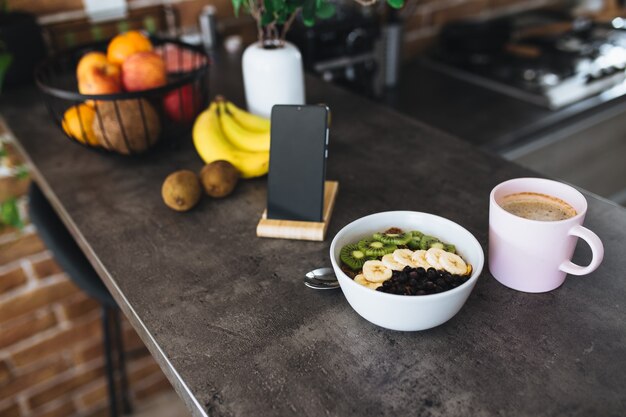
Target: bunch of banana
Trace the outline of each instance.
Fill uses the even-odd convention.
[[[217,160],[224,160],[229,162],[239,170],[242,178],[251,178],[265,175],[269,170],[270,121],[244,111],[221,97],[217,97],[208,108],[197,117],[192,132],[194,144],[199,155],[207,164]]]

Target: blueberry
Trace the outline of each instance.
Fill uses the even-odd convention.
[[[412,279],[417,279],[419,275],[418,275],[417,271],[413,270],[409,273],[409,277]]]
[[[436,285],[443,288],[446,284],[444,279],[442,278],[438,278],[435,282]]]
[[[426,274],[426,270],[422,267],[418,267],[416,270],[416,271],[420,276],[424,276]]]
[[[418,282],[415,278],[411,278],[409,281],[409,285],[414,288],[417,287]]]
[[[387,280],[383,282],[382,288],[388,288],[392,286],[392,284],[391,280]],[[380,286],[379,288],[381,288]]]
[[[428,279],[432,281],[434,281],[438,276],[437,271],[433,268],[429,268],[426,274]]]
[[[406,274],[403,274],[399,276],[398,281],[398,282],[403,284],[407,282],[408,278]]]
[[[425,295],[426,293],[425,291],[420,289],[421,290],[417,290],[416,293],[416,295]]]

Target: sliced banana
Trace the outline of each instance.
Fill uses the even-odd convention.
[[[363,274],[359,274],[354,278],[354,282],[355,282],[364,286],[369,286],[370,283],[366,280]]]
[[[465,275],[468,269],[467,265],[463,259],[459,256],[450,252],[444,252],[444,253],[440,255],[439,260],[440,265],[448,272],[452,274],[459,275]]]
[[[382,286],[382,282],[371,282],[367,280],[363,274],[358,274],[354,279],[355,282],[359,284],[369,288],[375,290],[379,287]]]
[[[387,254],[382,257],[382,263],[388,268],[392,270],[400,271],[404,269],[405,265],[398,262],[394,259],[393,254]]]
[[[408,266],[416,269],[417,265],[412,260],[413,251],[409,249],[398,249],[393,252],[393,257],[395,261],[405,266]]]
[[[442,249],[433,247],[427,250],[425,256],[426,260],[430,266],[438,270],[444,269],[440,262],[441,256],[447,253]]]
[[[383,285],[383,284],[379,282],[380,283],[369,283],[368,286],[370,289],[376,290],[379,287]]]
[[[367,281],[377,283],[386,281],[392,277],[392,270],[385,266],[381,261],[375,260],[370,260],[365,262],[362,268],[363,274]]]
[[[425,250],[418,250],[413,253],[413,254],[411,258],[414,263],[419,267],[426,269],[430,268],[431,266],[426,259],[426,255],[427,251]]]
[[[467,270],[466,275],[471,275],[473,270],[473,268],[471,264],[467,264]]]

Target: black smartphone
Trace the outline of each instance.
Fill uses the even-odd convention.
[[[268,193],[267,218],[274,219],[321,222],[323,218],[325,167],[327,153],[329,108],[324,105],[274,105],[271,114],[271,146],[268,181]]]

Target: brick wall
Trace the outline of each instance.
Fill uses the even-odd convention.
[[[452,21],[472,17],[489,17],[566,3],[569,0],[406,0],[406,4],[401,13],[405,23],[404,58],[410,58],[422,52],[433,43],[442,25]],[[246,43],[254,40],[256,32],[249,18],[234,19],[231,0],[175,0],[172,4],[178,15],[180,25],[183,31],[193,30],[196,25],[198,12],[207,4],[213,4],[218,9],[218,20],[220,31],[226,35],[237,33],[242,35]],[[43,2],[39,0],[9,0],[9,5],[43,15],[50,13],[57,14],[82,8],[82,2],[75,0],[48,0]],[[158,0],[148,1],[128,0],[130,5],[158,4]]]
[[[241,35],[246,43],[252,43],[256,38],[256,28],[252,19],[244,14],[235,19],[231,0],[126,0],[128,7],[126,18],[94,23],[89,20],[84,12],[82,0],[7,0],[9,9],[26,11],[36,15],[44,29],[45,38],[50,48],[55,51],[78,45],[109,38],[120,31],[131,29],[142,29],[153,31],[169,32],[170,26],[165,16],[165,5],[174,11],[178,34],[196,33],[198,29],[198,15],[205,6],[212,5],[217,9],[218,32],[224,36],[235,34]]]
[[[104,374],[102,335],[99,304],[79,290],[60,269],[37,235],[35,228],[27,222],[23,230],[6,227],[0,229],[0,417],[37,417],[108,416],[106,381]],[[166,379],[129,323],[123,322],[124,342],[128,357],[128,371],[133,402],[137,404],[165,390],[171,389]],[[9,142],[8,155],[0,159],[0,203],[10,195],[24,198],[29,182],[28,178],[19,179],[6,174],[21,163]],[[10,140],[0,120],[0,141]]]

